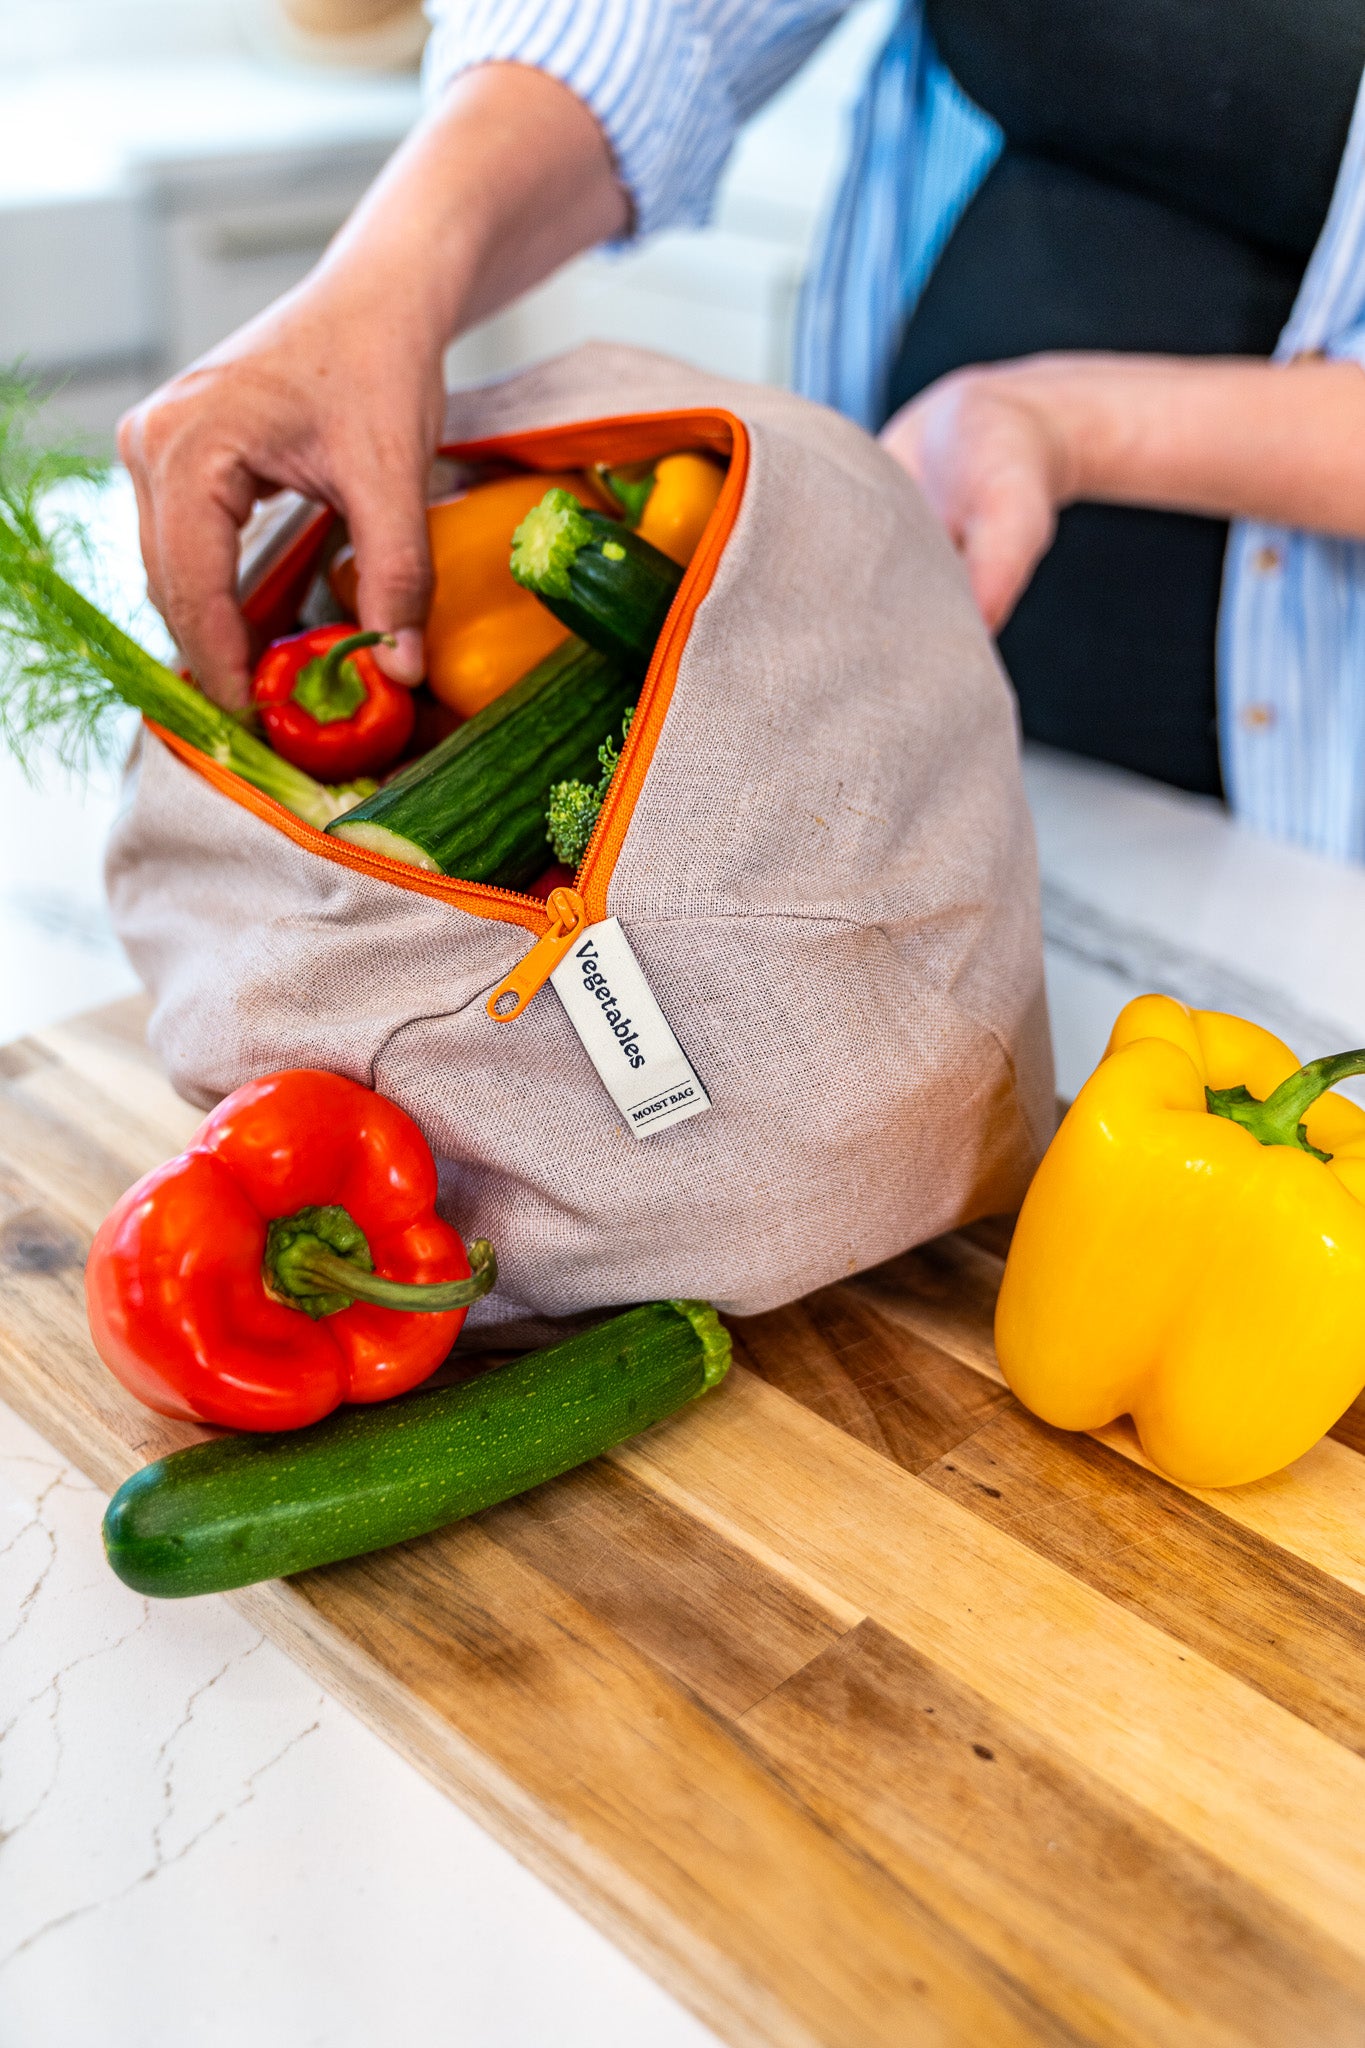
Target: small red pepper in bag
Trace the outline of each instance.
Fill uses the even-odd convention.
[[[283,758],[325,782],[342,782],[382,772],[399,757],[412,735],[415,718],[413,693],[385,676],[367,649],[390,638],[384,634],[331,625],[311,629],[274,641],[260,657],[251,693],[272,746]]]
[[[86,1269],[87,1306],[95,1347],[107,1367],[138,1398],[161,1413],[237,1430],[286,1430],[313,1423],[344,1401],[373,1402],[406,1391],[428,1376],[447,1354],[471,1304],[495,1283],[497,1262],[486,1240],[473,1243],[468,1259],[458,1233],[435,1214],[438,1174],[418,1125],[386,1097],[333,1073],[296,1069],[269,1076],[234,1091],[210,1114],[184,1153],[149,1173],[122,1197],[97,1232]]]

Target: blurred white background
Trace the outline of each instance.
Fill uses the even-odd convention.
[[[62,388],[59,405],[71,420],[106,436],[121,409],[302,278],[416,115],[416,77],[303,60],[307,46],[265,0],[0,0],[0,274],[23,285],[0,295],[0,361],[19,356]],[[637,252],[585,258],[511,312],[461,342],[451,353],[451,380],[479,377],[559,349],[591,333],[636,341],[739,376],[786,381],[796,294],[811,237],[838,161],[842,116],[887,18],[883,0],[864,0],[796,81],[751,124],[729,168],[711,228],[664,235]]]

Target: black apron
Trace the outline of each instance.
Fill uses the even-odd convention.
[[[905,329],[890,391],[892,411],[950,369],[1045,351],[1076,349],[1190,355],[1269,355],[1287,318],[1330,200],[1365,59],[1363,0],[928,0],[927,21],[943,59],[968,95],[1004,128],[1006,148],[962,218]],[[1199,792],[1221,793],[1215,726],[1214,648],[1226,523],[1198,517],[1081,503],[1062,512],[1056,542],[999,638],[1028,736]]]

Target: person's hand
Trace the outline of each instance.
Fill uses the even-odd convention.
[[[416,685],[423,673],[422,633],[430,582],[425,507],[428,473],[444,415],[442,361],[445,344],[465,327],[494,313],[580,250],[626,230],[631,211],[604,134],[588,107],[559,81],[519,63],[491,63],[460,75],[395,155],[314,272],[297,289],[140,405],[121,422],[119,445],[136,487],[149,589],[200,685],[230,708],[248,701],[248,638],[235,598],[238,534],[256,499],[284,486],[323,500],[345,516],[356,551],[360,624],[397,640],[375,656],[395,680]]]
[[[1179,358],[1074,352],[1043,355],[955,372],[931,386],[889,420],[880,438],[918,483],[964,559],[979,609],[992,631],[1003,625],[1054,537],[1058,510],[1078,500],[1192,513],[1216,519],[1245,518],[1365,540],[1365,378],[1355,360],[1297,359],[1289,364],[1231,358]]]
[[[1008,368],[1000,370],[967,369],[941,378],[893,416],[881,433],[883,444],[916,480],[964,561],[980,614],[994,633],[1005,623],[1055,534],[1057,511],[1071,494],[1070,460],[1064,436],[1043,392],[1032,390]]]
[[[135,484],[149,591],[199,684],[219,703],[236,708],[249,701],[248,633],[234,598],[238,535],[256,500],[283,486],[328,503],[345,516],[357,551],[360,625],[395,635],[395,647],[375,652],[393,679],[415,685],[423,675],[422,633],[430,582],[425,513],[427,477],[443,414],[440,348],[435,339],[397,332],[393,312],[363,293],[357,303],[348,275],[335,280],[323,272],[146,400],[121,421],[118,446]]]

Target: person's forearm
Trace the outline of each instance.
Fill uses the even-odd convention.
[[[1365,372],[1353,362],[1306,359],[1283,365],[1254,360],[1072,355],[1033,358],[981,373],[1039,412],[1057,454],[1056,502],[1099,501],[1261,520],[1365,539]]]
[[[120,422],[119,447],[136,486],[148,585],[196,678],[221,704],[241,706],[249,689],[249,640],[234,594],[239,530],[257,499],[281,485],[332,505],[347,520],[359,563],[359,623],[392,639],[377,655],[399,681],[420,680],[430,574],[425,512],[426,483],[444,412],[443,351],[449,340],[584,249],[627,225],[628,208],[599,122],[565,85],[526,67],[497,63],[462,75],[399,151],[317,267],[298,287],[157,391]]]
[[[625,230],[630,210],[598,121],[567,87],[539,72],[516,64],[491,64],[460,76],[402,145],[332,245],[309,285],[323,289],[355,279],[379,305],[386,281],[395,293],[385,312],[424,325],[441,345],[502,307],[580,252]]]

